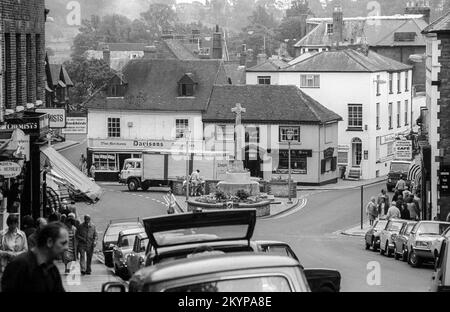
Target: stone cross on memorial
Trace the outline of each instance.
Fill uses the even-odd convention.
[[[242,119],[242,113],[246,113],[246,109],[242,107],[240,103],[237,103],[235,107],[230,110],[235,114],[236,114],[235,127],[235,135],[236,133],[235,140],[235,148],[234,159],[237,160],[238,152],[238,143],[240,139],[240,127]]]

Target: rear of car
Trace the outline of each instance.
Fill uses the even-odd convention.
[[[137,228],[125,230],[119,233],[119,239],[117,244],[113,250],[113,263],[116,275],[117,275],[125,279],[129,278],[128,274],[127,265],[127,256],[132,252],[133,248],[133,244],[137,235],[145,233],[143,228]]]
[[[419,267],[423,261],[434,261],[435,259],[434,255],[431,248],[434,241],[439,239],[444,232],[450,227],[450,222],[428,221],[419,221],[412,230],[408,243],[408,247],[409,253],[408,260],[409,264],[415,267]]]
[[[380,253],[385,255],[389,257],[393,252],[395,247],[394,242],[395,237],[397,236],[402,228],[402,226],[408,221],[402,220],[398,220],[394,219],[389,221],[384,230],[382,230],[380,237]]]
[[[392,161],[390,165],[390,169],[388,174],[388,178],[386,186],[389,192],[392,192],[400,178],[401,176],[406,181],[406,185],[409,187],[411,183],[411,181],[407,181],[408,172],[411,165],[411,161],[394,161],[396,160]]]
[[[119,237],[119,233],[124,230],[138,228],[143,229],[143,226],[139,219],[133,219],[134,221],[129,220],[131,219],[120,219],[118,220],[111,220],[107,227],[103,236],[102,243],[102,250],[104,257],[105,265],[109,267],[113,267],[113,248],[117,245]]]
[[[372,248],[373,251],[377,251],[380,246],[380,237],[381,233],[385,228],[388,223],[388,220],[380,219],[376,221],[375,221],[374,225],[366,232],[365,237],[365,241],[366,249],[368,249]]]
[[[242,253],[230,255],[219,255],[195,257],[164,263],[142,269],[131,278],[129,285],[130,292],[306,292],[310,291],[305,275],[298,261],[291,258],[257,253]]]

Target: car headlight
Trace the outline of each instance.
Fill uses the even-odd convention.
[[[416,247],[424,247],[429,249],[431,245],[431,242],[420,241],[416,241]]]

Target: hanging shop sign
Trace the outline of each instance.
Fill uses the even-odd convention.
[[[411,160],[412,158],[412,141],[410,140],[396,140],[395,143],[395,147],[394,151],[396,160]]]
[[[48,132],[49,128],[49,121],[48,114],[33,112],[25,112],[25,113],[13,115],[14,116],[5,118],[5,124],[0,126],[0,129],[9,130],[19,129],[23,131],[26,135],[30,135],[34,137],[38,137],[42,136]]]
[[[22,169],[20,165],[14,162],[0,162],[0,176],[2,176],[5,178],[14,178],[20,175]]]
[[[49,122],[49,127],[53,129],[58,129],[65,128],[66,126],[66,113],[65,109],[53,108],[47,108],[45,109],[36,109],[35,111],[40,113],[44,113],[48,114]]]
[[[87,117],[67,117],[66,120],[66,125],[64,129],[62,129],[62,133],[65,134],[86,134],[87,132]]]
[[[332,158],[333,158],[334,154],[334,148],[330,148],[332,147],[329,148],[324,151],[324,157],[325,159]]]

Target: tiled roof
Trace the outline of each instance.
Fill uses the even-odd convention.
[[[170,59],[136,59],[129,62],[123,70],[123,79],[129,83],[124,98],[107,98],[103,92],[100,92],[89,100],[86,106],[91,109],[118,110],[148,110],[171,111],[201,111],[205,109],[214,84],[227,84],[227,78],[221,61],[217,60],[194,60],[186,61]],[[193,74],[197,83],[193,97],[178,97],[178,81],[187,73]]]
[[[403,71],[412,69],[412,66],[406,65],[371,51],[370,50],[366,56],[364,53],[351,49],[338,50],[324,51],[316,54],[300,62],[283,69],[282,71],[295,72],[365,72],[396,71]]]
[[[427,27],[423,30],[423,33],[430,33],[449,32],[450,30],[450,12],[447,13],[435,21],[433,22]]]
[[[242,120],[245,123],[255,122],[260,123],[322,123],[343,120],[340,116],[329,110],[294,86],[270,85],[215,85],[207,110],[203,117],[203,121],[216,122],[234,122],[235,116],[231,110],[238,102],[246,109],[246,113],[243,113]]]
[[[262,63],[246,70],[249,72],[263,72],[278,71],[289,66],[289,64],[281,60],[270,60],[270,59]]]
[[[73,83],[70,78],[65,68],[60,64],[49,64],[50,72],[51,76],[51,80],[54,86],[58,85],[60,80],[61,80],[61,70],[63,75],[63,80],[62,80],[66,86],[73,86]]]
[[[372,18],[344,18],[344,42],[340,45],[349,45],[366,43],[370,46],[389,46],[393,45],[400,46],[425,46],[425,40],[421,34],[422,31],[428,24],[423,20],[422,15],[399,15],[399,16]],[[296,44],[295,47],[316,46],[330,46],[332,42],[332,36],[327,34],[327,24],[332,23],[332,19],[312,19],[307,21],[312,24],[318,25]],[[394,32],[415,32],[416,36],[414,41],[394,41]]]
[[[174,55],[180,60],[193,60],[198,59],[194,54],[181,43],[177,40],[172,39],[168,39],[163,41],[167,44],[167,46]]]
[[[100,43],[99,46],[99,50],[104,50],[102,49],[108,47],[110,51],[144,51],[145,46],[151,45],[147,43]]]
[[[245,66],[241,66],[238,64],[224,64],[225,71],[227,76],[227,78],[231,79],[231,83],[234,85],[238,85],[245,84],[246,82],[246,73]]]

